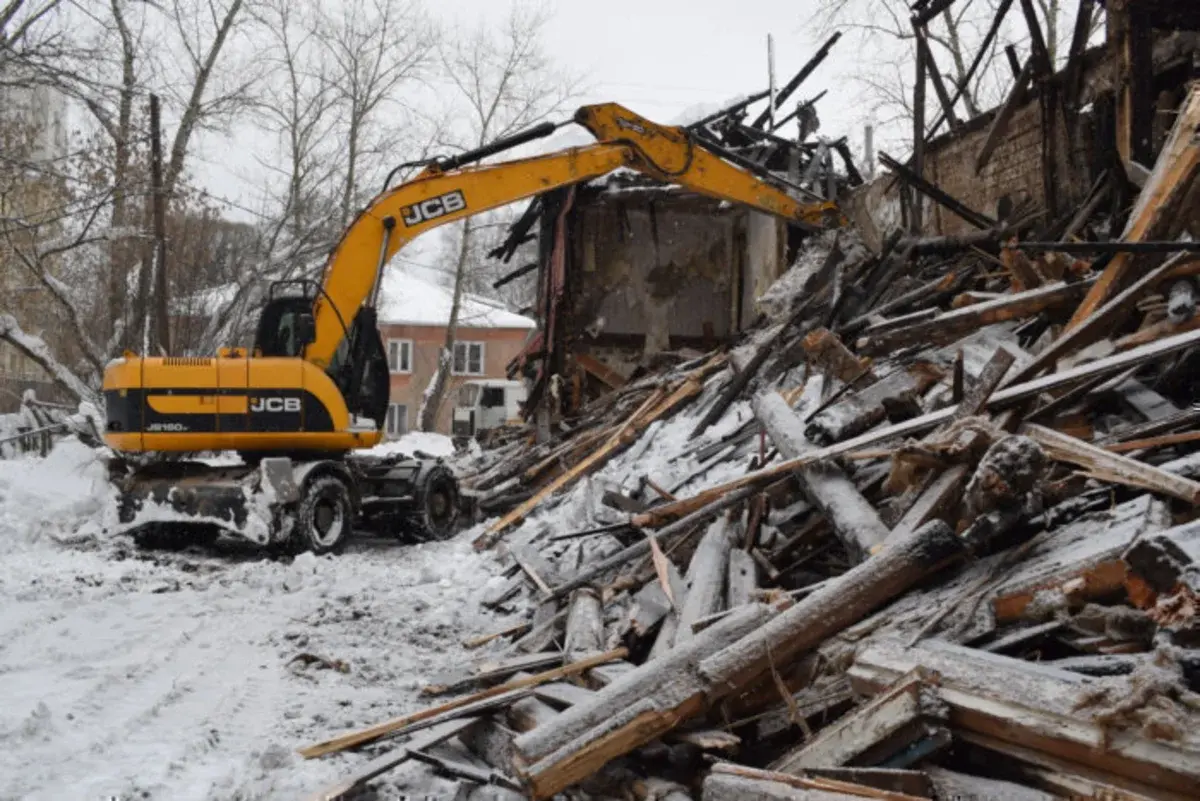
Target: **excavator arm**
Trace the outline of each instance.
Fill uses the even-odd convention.
[[[845,225],[845,219],[833,202],[804,203],[715,154],[682,128],[661,126],[639,116],[615,103],[581,107],[574,119],[599,139],[598,143],[540,156],[485,166],[451,167],[431,165],[411,180],[376,197],[348,228],[325,266],[322,292],[316,301],[314,338],[304,351],[304,358],[323,369],[328,366],[358,310],[365,304],[374,307],[384,266],[409,241],[433,228],[557,188],[604,175],[624,166],[664,182],[681,185],[695,192],[757,209],[812,228]]]

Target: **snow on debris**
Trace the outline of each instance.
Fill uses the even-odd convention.
[[[451,438],[442,434],[431,432],[412,431],[405,434],[397,440],[387,441],[361,453],[372,456],[389,456],[397,454],[411,456],[419,452],[435,457],[450,457],[456,452]]]
[[[418,691],[428,680],[456,669],[474,655],[461,647],[462,639],[512,625],[481,611],[480,596],[501,579],[493,555],[474,552],[470,530],[447,542],[403,546],[388,540],[356,540],[342,555],[275,560],[252,548],[228,545],[177,552],[137,550],[125,538],[105,534],[116,514],[100,453],[67,439],[45,457],[0,462],[0,532],[6,552],[0,566],[0,669],[6,687],[0,717],[0,800],[142,798],[187,801],[305,798],[370,758],[363,752],[305,761],[294,752],[298,747],[426,706]],[[445,783],[416,764],[385,777],[384,797],[439,792]],[[313,656],[335,665],[308,664]]]
[[[378,314],[380,324],[398,324],[444,326],[449,322],[454,290],[417,275],[416,269],[397,269],[393,267],[384,272]],[[532,319],[510,312],[499,302],[471,294],[464,294],[461,300],[458,322],[459,326],[519,329],[533,329],[537,325]]]

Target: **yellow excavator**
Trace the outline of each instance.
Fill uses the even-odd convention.
[[[259,317],[253,349],[223,348],[212,358],[139,357],[129,353],[106,368],[103,385],[106,407],[105,441],[119,455],[236,451],[244,464],[218,467],[194,460],[162,459],[121,473],[121,521],[130,532],[198,522],[211,536],[226,530],[263,545],[280,544],[321,553],[339,548],[355,525],[369,524],[422,538],[440,538],[452,533],[458,508],[457,482],[442,462],[430,458],[388,459],[353,453],[380,443],[388,403],[389,375],[375,312],[384,266],[408,241],[438,226],[625,167],[696,192],[758,209],[815,230],[846,223],[834,202],[800,202],[775,185],[764,171],[757,176],[734,155],[682,128],[658,125],[614,103],[581,107],[572,119],[595,135],[597,143],[518,160],[482,165],[478,161],[553,133],[559,126],[549,122],[467,153],[394,169],[386,184],[404,167],[424,166],[415,177],[376,196],[349,226],[326,264],[321,282],[278,282],[272,286]]]

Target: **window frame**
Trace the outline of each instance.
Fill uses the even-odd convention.
[[[388,338],[386,346],[386,355],[388,363],[389,373],[393,375],[402,374],[412,374],[415,347],[412,338]],[[392,363],[392,349],[394,344],[397,349],[397,356],[395,369]],[[407,367],[402,366],[400,357],[407,349]]]
[[[403,436],[409,432],[408,409],[408,404],[402,403],[389,402],[384,427],[384,433],[389,438],[398,438]],[[403,431],[395,431],[397,420],[400,414],[397,409],[403,410]]]
[[[469,340],[455,341],[451,361],[451,376],[486,376],[486,345],[485,341]],[[471,371],[470,347],[479,347],[478,371]],[[461,371],[456,368],[458,350],[460,346],[466,349],[463,362],[465,369]]]

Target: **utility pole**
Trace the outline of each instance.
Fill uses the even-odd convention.
[[[165,214],[166,200],[163,184],[161,125],[159,97],[155,94],[150,94],[151,153],[151,173],[153,200],[154,253],[153,266],[154,283],[155,333],[157,347],[164,353],[170,353],[167,279],[166,274],[166,245]]]
[[[773,40],[773,36],[768,33],[767,38],[768,72],[769,88],[769,103],[768,107],[769,121],[769,126],[767,130],[775,130],[776,79]]]

